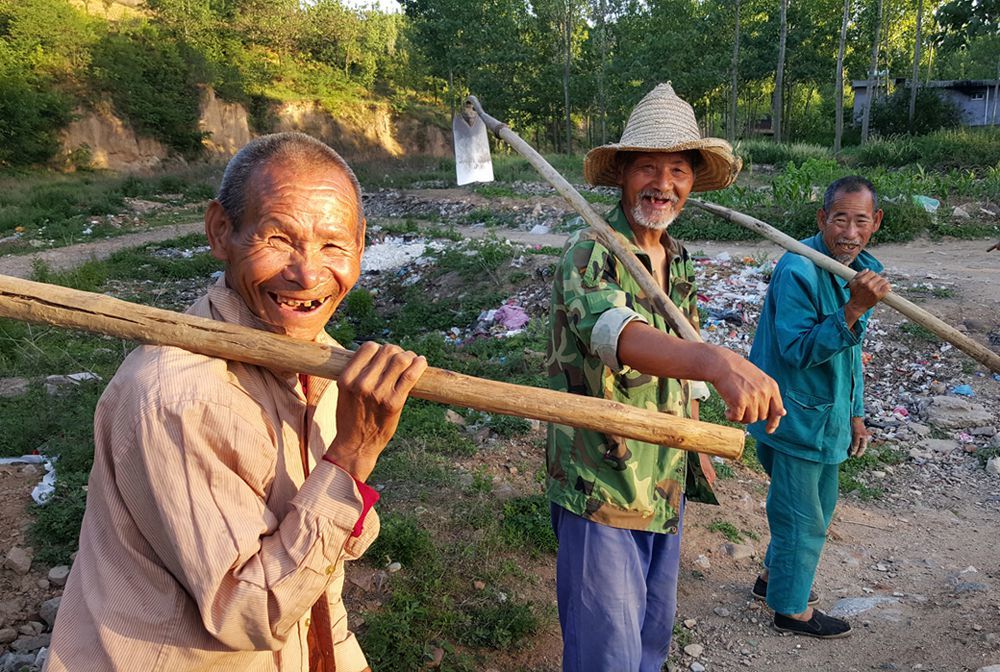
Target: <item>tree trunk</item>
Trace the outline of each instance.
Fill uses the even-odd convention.
[[[917,13],[912,76],[908,116],[909,129],[911,133],[913,132],[919,74],[919,66],[921,43],[921,35],[923,4],[923,0],[918,0]]]
[[[572,154],[572,129],[569,88],[571,57],[573,18],[573,0],[565,0],[564,31],[564,55],[563,80],[566,133],[565,153]]]
[[[780,0],[780,26],[779,51],[772,105],[772,122],[773,138],[775,142],[780,142],[782,138],[782,131],[783,85],[787,31],[787,10],[789,0]]]
[[[836,118],[834,148],[834,153],[839,154],[841,149],[843,130],[843,67],[846,40],[846,36],[850,11],[850,0],[845,0],[838,50],[836,80],[835,84],[836,104]]]
[[[736,141],[736,128],[738,109],[737,101],[738,91],[738,67],[740,43],[740,0],[735,0],[735,30],[733,52],[731,66],[731,86],[730,97],[729,122],[727,125],[727,137],[731,144]]]
[[[864,108],[862,121],[861,140],[862,145],[866,144],[869,138],[870,124],[870,116],[873,100],[876,94],[878,77],[877,75],[878,69],[879,44],[883,7],[883,0],[878,0],[872,54],[866,88],[867,93],[867,97]]]
[[[600,145],[607,144],[607,107],[605,82],[607,59],[607,24],[606,20],[607,8],[607,0],[600,0],[598,4],[598,15],[596,19],[598,32],[600,59],[600,66],[597,74],[598,104],[600,139]]]

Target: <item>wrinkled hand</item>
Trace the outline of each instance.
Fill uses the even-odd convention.
[[[747,424],[767,419],[766,432],[773,433],[786,413],[783,405],[777,383],[769,376],[748,361],[732,352],[725,351],[719,372],[710,379],[727,406],[726,417],[731,421]]]
[[[851,417],[852,438],[848,456],[859,458],[863,456],[870,442],[871,435],[865,426],[863,417]]]
[[[868,269],[866,269],[856,274],[849,282],[848,286],[851,296],[848,303],[853,306],[861,315],[888,295],[891,290],[891,286],[887,279]]]
[[[401,413],[410,391],[427,367],[426,358],[392,345],[380,345],[367,341],[356,352],[338,379],[339,393],[336,412],[337,435],[328,450],[327,457],[362,481],[367,479],[383,449],[396,431]]]

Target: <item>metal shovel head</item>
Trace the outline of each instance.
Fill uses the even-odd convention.
[[[462,185],[475,182],[492,182],[494,177],[486,126],[478,115],[471,115],[471,124],[463,113],[457,113],[453,120],[453,132],[456,163],[457,184]]]

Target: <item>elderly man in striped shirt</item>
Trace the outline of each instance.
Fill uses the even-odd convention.
[[[225,361],[169,347],[142,346],[129,355],[104,393],[95,416],[95,455],[79,549],[59,611],[47,667],[48,671],[201,670],[362,672],[368,665],[348,625],[341,597],[345,560],[359,558],[379,532],[378,518],[371,508],[378,495],[364,483],[396,427],[407,394],[427,366],[424,359],[395,346],[362,345],[337,384],[284,370]],[[188,311],[192,314],[285,334],[303,340],[332,343],[323,328],[359,276],[365,226],[358,182],[345,162],[331,148],[302,134],[278,134],[252,140],[228,164],[218,196],[207,208],[205,225],[213,256],[225,262],[225,275]]]

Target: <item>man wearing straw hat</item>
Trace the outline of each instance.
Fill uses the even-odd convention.
[[[62,600],[47,663],[48,672],[151,670],[214,672],[363,672],[368,664],[349,626],[341,597],[345,560],[358,558],[379,534],[379,518],[371,509],[379,495],[364,483],[395,430],[408,392],[426,368],[426,360],[395,346],[366,343],[357,351],[336,383],[280,369],[229,361],[163,346],[141,346],[126,358],[100,400],[95,415],[95,456],[77,555]],[[225,263],[225,274],[187,312],[198,316],[287,335],[298,340],[333,344],[323,327],[359,277],[365,226],[359,182],[342,158],[325,144],[297,132],[256,137],[228,163],[217,198],[207,206],[205,227],[213,256]]]
[[[685,500],[715,503],[712,466],[683,451],[616,437],[612,426],[606,434],[550,424],[547,454],[547,488],[553,527],[558,538],[557,593],[563,640],[563,670],[658,672],[668,653],[674,620],[681,530]],[[680,340],[655,310],[635,279],[589,229],[570,237],[554,279],[547,363],[551,387],[687,417],[697,417],[698,399],[708,395],[703,380],[713,383],[728,406],[728,418],[747,423],[762,420],[773,430],[784,413],[776,382],[737,354],[713,345]],[[666,232],[691,191],[723,189],[733,182],[741,165],[726,141],[700,136],[692,108],[668,84],[656,86],[632,111],[620,143],[596,148],[587,155],[583,171],[590,184],[620,187],[621,203],[608,215],[608,223],[628,240],[633,251],[697,330],[698,322],[694,270],[686,250]]]

